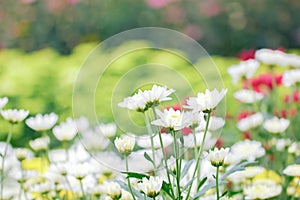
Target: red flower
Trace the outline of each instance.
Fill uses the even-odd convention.
[[[254,59],[255,57],[255,49],[248,49],[250,50],[245,50],[239,53],[237,56],[239,59],[245,61],[250,59]]]
[[[253,112],[244,111],[240,112],[237,118],[238,120],[239,121],[243,119],[248,117],[250,115],[255,113]]]
[[[182,129],[181,132],[183,135],[188,135],[192,133],[192,130],[190,128],[186,127]]]
[[[222,139],[219,139],[216,141],[216,145],[215,146],[220,149],[221,148],[223,147],[223,140]]]
[[[277,86],[281,85],[282,83],[282,76],[280,73],[279,75],[273,74],[261,74],[260,76],[256,77],[253,78],[244,82],[244,88],[252,88],[258,92],[264,93],[268,92],[264,90],[268,89],[266,90],[271,90],[273,89],[274,79],[275,77],[275,82]],[[251,84],[251,87],[250,86]]]
[[[246,140],[251,140],[251,136],[250,132],[244,132],[243,134],[243,138]]]

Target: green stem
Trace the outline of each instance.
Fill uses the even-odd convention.
[[[133,193],[131,185],[130,180],[131,179],[127,178],[128,184],[129,189],[132,196],[134,200],[136,199]],[[126,170],[128,172],[129,171],[128,162],[128,157],[129,156],[125,155]]]
[[[83,186],[82,179],[79,179],[81,191],[82,193],[82,197],[85,197],[85,194]]]
[[[7,154],[8,148],[9,145],[12,137],[13,127],[14,124],[11,123],[10,128],[10,130],[7,137],[6,144],[5,148],[4,153],[2,156],[1,171],[1,190],[0,199],[3,199],[3,195],[4,183],[4,175],[5,159]]]
[[[193,173],[192,178],[196,177],[195,176],[197,171],[198,171],[198,166],[200,170],[200,159],[202,155],[203,151],[203,148],[206,137],[208,130],[209,123],[211,115],[211,111],[210,110],[207,114],[207,118],[206,125],[203,137],[201,144],[200,149],[197,156],[195,168]],[[190,199],[189,198],[190,192],[191,192],[192,184],[190,184],[186,198],[186,200]],[[200,173],[198,173],[197,176],[197,186],[199,185],[200,179]]]
[[[163,158],[163,159],[165,166],[167,176],[169,184],[172,185],[170,175],[168,168],[166,154],[164,150],[164,146],[161,134],[158,130],[159,139],[162,152]],[[155,109],[152,109],[155,117],[155,119],[157,119],[157,115]],[[172,186],[171,193],[174,197],[174,193],[173,188]]]
[[[193,129],[193,133],[194,147],[194,157],[196,157],[198,152],[197,149],[197,145],[196,132],[194,127]]]
[[[176,182],[177,188],[176,186],[177,190],[177,199],[180,200],[181,198],[180,181],[180,171],[181,173],[180,164],[180,159],[179,150],[176,138],[176,133],[173,129],[172,133],[174,140],[174,149],[176,164]]]
[[[216,194],[217,200],[221,199],[220,198],[219,191],[219,184],[218,186],[219,182],[219,166],[217,166],[216,173]]]
[[[146,113],[144,112],[145,121],[146,123],[147,131],[150,137],[151,144],[152,154],[153,163],[154,171],[155,176],[157,172],[156,164],[155,153],[155,152],[153,137],[154,137],[153,134],[153,132],[151,128],[151,123],[150,125],[149,119]]]

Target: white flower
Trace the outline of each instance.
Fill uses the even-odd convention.
[[[286,119],[282,118],[273,117],[273,118],[266,120],[263,124],[263,126],[268,132],[273,133],[281,133],[285,131],[288,127],[290,123],[290,121]]]
[[[283,173],[289,176],[293,176],[300,177],[300,164],[292,164],[294,165],[290,165],[286,167],[283,171]]]
[[[218,167],[223,165],[224,163],[224,161],[227,156],[229,152],[229,148],[220,148],[222,149],[215,148],[214,150],[210,150],[208,154],[208,158],[213,166]]]
[[[137,185],[139,189],[140,190],[148,196],[152,198],[157,196],[159,193],[161,189],[163,181],[160,177],[156,177],[150,176],[150,177],[148,180],[146,177],[142,178],[142,182],[138,183],[138,185]]]
[[[240,161],[246,160],[252,162],[250,161],[254,161],[256,158],[263,157],[261,156],[265,155],[265,150],[262,146],[262,145],[259,141],[243,140],[245,141],[240,141],[234,144],[231,148],[231,153]]]
[[[140,136],[137,141],[138,146],[145,148],[152,148],[151,141],[150,136],[149,136],[145,135],[144,136]],[[165,147],[166,147],[173,143],[173,136],[172,138],[171,134],[161,134],[162,142],[164,146]],[[151,137],[153,137],[153,147],[156,149],[162,148],[161,147],[159,136],[160,133],[159,133],[154,136],[152,136]]]
[[[220,92],[216,89],[215,89],[211,91],[207,89],[206,89],[205,93],[198,93],[197,97],[191,97],[188,99],[187,100],[187,105],[183,107],[185,107],[194,111],[210,111],[216,108],[216,107],[222,99],[223,99],[227,92],[227,89],[222,89]]]
[[[117,137],[114,142],[115,145],[118,150],[121,154],[130,154],[132,151],[134,147],[135,143],[135,139],[134,137],[124,136],[122,137]]]
[[[37,138],[33,140],[30,140],[29,143],[30,147],[34,150],[36,151],[45,150],[47,149],[50,143],[50,138],[48,136],[44,136],[44,137]]]
[[[244,190],[244,194],[246,195],[246,199],[267,199],[280,195],[281,191],[282,191],[282,187],[279,185],[273,184],[275,185],[259,184],[254,184],[251,186],[245,187]]]
[[[218,139],[212,138],[211,132],[207,132],[206,135],[206,137],[204,143],[204,149],[208,149],[212,148],[215,144],[217,140]],[[194,137],[193,134],[183,135],[184,142],[184,146],[189,148],[194,147],[195,147]],[[196,139],[196,146],[199,147],[202,145],[203,135],[204,137],[204,131],[200,131],[202,132],[197,132],[195,133]]]
[[[167,161],[167,165],[168,169],[174,173],[175,175],[176,169],[176,161],[174,157],[172,155]]]
[[[219,117],[211,116],[210,119],[208,127],[209,132],[210,131],[214,131],[224,126],[225,124],[225,120],[223,118]],[[204,131],[206,126],[206,122],[207,123],[204,119],[203,122],[202,120],[200,124],[196,129],[196,131]]]
[[[65,149],[54,149],[56,150],[51,150],[48,152],[48,156],[51,163],[59,163],[66,162],[67,160],[67,154]]]
[[[241,78],[245,78],[248,79],[252,77],[255,73],[257,70],[259,66],[259,62],[253,59],[251,59],[249,60],[240,62],[240,64],[232,66],[228,68],[228,72],[231,76],[233,80],[233,83],[236,84]]]
[[[51,114],[46,114],[44,115],[38,114],[34,117],[31,117],[26,120],[26,124],[31,128],[36,131],[43,131],[51,129],[57,121],[58,120],[58,116],[54,113],[49,113]]]
[[[291,143],[291,140],[290,139],[286,139],[281,138],[281,139],[276,140],[278,141],[274,141],[276,142],[275,147],[276,145],[276,150],[279,151],[284,151],[286,147],[287,148]]]
[[[261,93],[256,92],[252,90],[242,89],[234,93],[234,98],[243,103],[252,103],[262,100],[264,97],[265,96]]]
[[[290,70],[283,73],[282,81],[283,85],[286,85],[284,86],[289,87],[295,84],[300,82],[300,69],[295,69],[297,70]]]
[[[76,179],[81,180],[87,176],[90,172],[90,167],[89,163],[85,162],[83,163],[75,163],[71,165],[69,170],[69,174],[75,177]]]
[[[112,198],[113,200],[120,199],[122,195],[122,190],[120,185],[116,182],[105,182],[104,185],[106,194]]]
[[[127,191],[122,189],[122,196],[120,200],[133,200],[132,194],[131,193]]]
[[[17,148],[16,150],[15,148],[15,153],[18,160],[21,161],[26,159],[34,157],[33,156],[33,154],[29,149],[25,148]]]
[[[262,124],[264,119],[263,114],[261,113],[257,113],[253,114],[249,116],[248,117],[241,120],[237,123],[237,127],[239,130],[244,132],[256,127]]]
[[[288,153],[298,155],[300,155],[300,143],[298,142],[293,142],[288,148]]]
[[[151,122],[153,125],[160,126],[174,130],[179,130],[190,125],[191,125],[190,117],[184,112],[179,111],[181,110],[176,110],[176,111],[172,108],[168,109],[165,109],[163,113],[160,110],[156,109],[157,115],[161,118]]]
[[[115,123],[109,123],[107,124],[101,124],[96,127],[97,130],[104,136],[108,138],[114,137],[115,136],[117,131],[117,127]]]
[[[205,123],[204,117],[204,113],[202,112],[201,112],[185,111],[186,115],[189,119],[190,122],[191,120],[191,128],[194,128],[195,126],[199,126],[199,124]]]
[[[65,121],[67,122],[62,122],[59,126],[55,126],[53,130],[53,133],[56,138],[60,141],[69,141],[73,139],[76,136],[77,132],[77,127],[75,121],[70,118],[69,118]]]
[[[89,121],[87,117],[82,116],[76,119],[75,120],[77,127],[78,132],[82,133],[83,132],[88,130],[90,126]]]
[[[118,106],[130,109],[131,110],[136,110],[140,112],[143,112],[154,106],[157,106],[160,102],[169,100],[173,99],[168,95],[172,94],[175,90],[171,89],[167,89],[166,87],[156,86],[158,85],[153,85],[152,89],[143,91],[140,90],[132,96],[124,99],[123,102],[119,103]]]
[[[4,98],[0,98],[0,111],[8,102],[8,98],[6,97],[2,97]]]
[[[28,116],[29,112],[28,110],[22,110],[24,109],[19,110],[15,109],[10,109],[6,110],[0,110],[1,114],[5,120],[11,123],[18,123],[22,121]]]
[[[90,151],[96,151],[104,149],[109,145],[110,141],[105,137],[101,134],[97,132],[90,129],[87,130],[81,133],[81,136],[82,142],[86,148],[87,149]]]

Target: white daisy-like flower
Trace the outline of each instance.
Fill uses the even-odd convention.
[[[282,138],[275,141],[276,142],[275,145],[277,151],[281,151],[281,152],[285,150],[291,143],[291,140],[290,139],[286,139]]]
[[[137,145],[143,148],[150,148],[152,147],[151,142],[150,136],[146,135],[142,136],[140,136],[137,140]],[[162,142],[165,148],[166,147],[173,143],[173,138],[171,134],[161,134],[162,141]],[[161,148],[160,139],[158,134],[160,134],[160,133],[159,133],[154,136],[152,136],[153,138],[153,146],[156,150],[157,149]]]
[[[150,176],[150,177],[148,180],[146,177],[142,178],[142,182],[138,183],[138,189],[142,191],[144,193],[149,197],[153,198],[157,196],[159,193],[161,189],[163,181],[163,179],[157,176],[157,177]]]
[[[30,140],[29,143],[30,147],[34,150],[36,151],[45,150],[47,149],[50,143],[50,138],[48,136],[44,136],[44,137],[37,138],[33,140]]]
[[[22,121],[28,116],[29,112],[28,110],[22,110],[24,109],[19,110],[15,109],[10,109],[6,110],[2,110],[0,111],[3,118],[10,123],[18,123]]]
[[[206,150],[212,148],[216,143],[217,139],[212,137],[211,131],[210,133],[209,130],[206,134],[206,137],[204,143],[204,147],[202,147]],[[195,146],[194,138],[193,134],[183,135],[184,146],[190,148],[196,147]],[[196,146],[199,147],[202,145],[202,141],[204,136],[204,131],[200,131],[202,132],[197,132],[195,133],[196,141]]]
[[[51,129],[54,126],[58,119],[58,117],[55,113],[52,113],[48,114],[44,114],[46,115],[38,114],[34,117],[32,117],[28,118],[25,122],[29,127],[36,131],[43,131]]]
[[[210,119],[208,126],[208,130],[210,131],[214,131],[219,129],[225,125],[225,120],[223,118],[219,117],[211,116]],[[200,124],[196,129],[196,131],[204,131],[206,126],[206,122],[207,123],[204,119],[203,122],[202,120]]]
[[[122,190],[120,185],[116,182],[106,182],[104,183],[105,193],[112,199],[120,199],[122,195]]]
[[[119,153],[124,154],[130,154],[132,151],[134,147],[135,143],[135,139],[136,138],[132,137],[126,135],[122,137],[117,137],[114,142],[114,143],[116,147],[119,152]]]
[[[300,82],[300,69],[296,69],[294,70],[290,70],[283,73],[282,81],[283,85],[286,85],[284,86],[289,87],[296,84]]]
[[[51,163],[61,163],[66,162],[68,157],[67,154],[66,150],[64,149],[52,149],[54,150],[50,150],[48,153],[48,156]]]
[[[297,155],[295,156],[300,155],[300,142],[295,142],[297,141],[294,142],[291,144],[290,145],[288,148],[288,153],[293,154]]]
[[[243,140],[245,141],[240,141],[231,146],[231,153],[235,156],[237,160],[241,161],[245,160],[250,161],[250,162],[255,160],[256,159],[265,155],[265,150],[262,146],[261,142],[252,140]]]
[[[291,176],[300,177],[300,164],[294,164],[287,166],[283,171],[283,173],[289,176]]]
[[[190,118],[189,121],[191,121],[191,128],[193,128],[200,125],[200,124],[205,123],[204,117],[204,113],[202,112],[201,112],[185,111],[186,115],[186,116]]]
[[[274,197],[275,197],[281,194],[282,188],[280,185],[272,184],[274,185],[260,184],[254,184],[250,186],[244,188],[244,194],[246,195],[246,199],[267,199]]]
[[[96,127],[96,131],[97,130],[104,136],[108,138],[114,137],[115,136],[117,131],[117,127],[115,123],[109,123],[105,124],[100,124]]]
[[[140,95],[140,91],[139,93],[135,93],[133,96],[127,97],[123,100],[123,102],[118,103],[118,106],[124,108],[126,108],[130,110],[135,110],[139,112],[143,112],[145,111],[146,103],[143,98],[141,94]]]
[[[277,134],[279,133],[283,133],[288,127],[290,123],[291,122],[287,119],[282,118],[278,118],[274,116],[273,118],[266,120],[263,124],[263,126],[268,132]]]
[[[56,138],[60,141],[69,141],[73,139],[76,136],[77,132],[77,127],[76,123],[73,119],[69,118],[65,121],[67,122],[63,122],[59,125],[54,127],[53,129],[53,133]]]
[[[90,172],[90,164],[88,162],[85,162],[81,163],[72,163],[74,164],[70,165],[69,174],[75,177],[76,179],[81,180],[85,178]]]
[[[251,59],[249,60],[240,62],[238,65],[235,65],[228,68],[228,72],[232,78],[233,79],[233,83],[236,84],[239,80],[244,78],[248,79],[252,77],[255,73],[260,65],[259,62],[253,59]]]
[[[235,100],[236,98],[239,102],[246,103],[252,103],[262,100],[264,97],[265,96],[261,93],[256,92],[252,90],[242,89],[234,93]]]
[[[229,153],[230,148],[220,148],[222,149],[215,148],[214,150],[210,150],[208,154],[208,158],[212,165],[216,167],[219,167],[223,165],[224,163],[225,158],[226,158]]]
[[[132,194],[129,192],[123,189],[122,190],[122,195],[120,199],[121,200],[133,200]]]
[[[81,132],[87,131],[90,127],[89,121],[87,117],[83,116],[80,117],[76,119],[75,120],[77,127],[78,132],[83,133]]]
[[[245,118],[240,120],[237,124],[237,127],[239,130],[244,132],[256,127],[262,124],[264,119],[263,114],[261,113],[256,113],[254,114],[253,114]]]
[[[104,137],[104,135],[103,134],[96,131],[94,131],[90,129],[87,130],[81,133],[81,138],[84,145],[89,151],[96,151],[104,149],[108,146],[110,142],[108,138]]]
[[[289,65],[287,57],[285,53],[279,50],[265,49],[260,49],[255,52],[255,59],[265,64],[270,65],[288,66]]]
[[[167,168],[175,174],[176,170],[176,160],[172,155],[167,161]]]
[[[152,149],[140,149],[142,150],[135,151],[130,154],[128,159],[129,171],[132,171],[140,173],[145,173],[154,170],[154,168],[153,164],[146,159],[144,155],[145,153],[149,155],[149,156],[153,161],[155,158],[155,163],[158,167],[159,166],[162,160],[163,156],[161,150],[155,150],[154,153],[154,157],[153,154]]]
[[[8,102],[8,98],[6,97],[2,97],[4,98],[0,98],[0,111]]]
[[[15,150],[16,158],[20,161],[30,158],[34,157],[33,156],[33,152],[26,148],[16,148]]]
[[[192,124],[191,119],[185,112],[181,112],[180,110],[176,110],[176,111],[172,108],[168,109],[165,109],[164,112],[159,111],[161,110],[156,109],[156,112],[159,118],[160,119],[155,120],[151,122],[153,125],[160,126],[173,130],[179,130]]]
[[[227,89],[223,89],[220,91],[219,91],[216,89],[215,89],[211,91],[207,89],[206,89],[205,93],[198,93],[197,97],[191,97],[188,99],[187,100],[187,105],[183,107],[185,107],[194,111],[201,111],[205,112],[207,111],[211,111],[216,108],[216,107],[224,97],[226,95],[227,91]]]

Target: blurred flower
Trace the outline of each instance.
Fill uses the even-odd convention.
[[[286,119],[282,118],[273,117],[273,118],[267,120],[263,123],[263,127],[269,132],[277,134],[275,133],[283,133],[288,127],[290,123],[290,121]]]
[[[288,153],[293,154],[297,155],[296,156],[300,155],[300,142],[295,142],[297,141],[294,142],[291,144],[290,145],[288,148]]]
[[[75,118],[76,125],[78,132],[83,133],[81,132],[87,131],[90,127],[89,121],[87,117],[82,116],[80,117],[76,119]]]
[[[168,129],[175,130],[179,130],[190,125],[191,125],[192,122],[189,120],[191,120],[188,115],[184,112],[179,111],[181,110],[176,110],[176,111],[172,108],[168,109],[164,109],[164,112],[159,111],[161,110],[156,109],[156,112],[158,116],[160,119],[155,120],[151,122],[152,124],[157,126],[161,126]]]
[[[86,162],[82,163],[75,163],[71,165],[69,170],[69,174],[73,176],[77,179],[81,181],[83,179],[90,173],[90,164]]]
[[[293,176],[300,177],[300,164],[292,164],[294,165],[290,165],[286,167],[283,171],[283,173],[289,176]]]
[[[123,189],[122,190],[122,195],[120,200],[133,200],[132,194],[129,192]]]
[[[112,198],[110,199],[116,200],[120,199],[122,195],[122,190],[119,184],[115,182],[106,182],[104,183],[105,193],[110,197]]]
[[[257,92],[266,93],[269,91],[267,90],[272,90],[274,87],[274,83],[277,85],[281,85],[282,83],[282,75],[271,74],[267,73],[268,74],[262,74],[257,77],[252,78],[245,82],[244,88],[252,88]],[[248,85],[251,84],[251,86]],[[274,80],[275,78],[275,82]]]
[[[245,160],[250,161],[250,162],[255,160],[257,158],[261,157],[265,155],[265,150],[262,146],[261,142],[253,140],[246,140],[242,141],[239,141],[233,145],[232,145],[231,149],[231,153],[235,156],[237,160],[241,161]]]
[[[109,123],[105,124],[100,124],[95,128],[100,131],[100,133],[104,135],[105,137],[110,138],[115,136],[117,131],[117,127],[115,123]]]
[[[67,161],[67,157],[66,150],[64,149],[52,149],[54,150],[51,150],[48,152],[48,156],[51,163],[60,163],[65,162]]]
[[[29,188],[30,193],[31,192],[34,192],[39,193],[43,195],[46,195],[52,191],[54,191],[54,189],[55,187],[53,182],[51,181],[46,181],[41,183],[35,184]]]
[[[239,65],[234,65],[228,68],[228,72],[232,78],[234,84],[237,84],[240,79],[248,79],[252,77],[254,75],[258,68],[260,64],[256,60],[250,59],[252,60],[243,61],[238,64]]]
[[[237,57],[241,60],[245,61],[247,60],[254,59],[255,55],[255,49],[248,49],[250,50],[245,50],[239,53]]]
[[[158,9],[162,8],[166,6],[175,0],[146,0],[147,5],[152,8]]]
[[[194,111],[201,111],[205,112],[207,111],[211,111],[216,108],[216,107],[222,99],[223,99],[227,92],[227,89],[223,89],[220,91],[219,91],[216,89],[215,89],[211,91],[207,89],[206,89],[205,93],[198,93],[197,97],[191,97],[188,99],[187,100],[187,104],[185,107]]]
[[[276,196],[280,195],[281,191],[282,191],[282,187],[279,185],[274,184],[270,185],[264,184],[254,184],[250,186],[244,188],[244,192],[246,196],[246,199],[269,199]]]
[[[141,191],[148,196],[152,198],[156,197],[159,193],[161,189],[163,181],[160,177],[156,176],[158,177],[149,176],[151,177],[148,179],[145,177],[142,178],[142,182],[138,183],[138,187],[140,191]]]
[[[12,109],[14,110],[10,109],[9,109],[7,110],[0,110],[1,114],[6,121],[8,121],[8,122],[13,124],[18,123],[22,121],[28,116],[29,112],[29,111],[21,109],[22,110]]]
[[[214,131],[224,126],[225,124],[225,120],[223,118],[219,117],[211,116],[208,127],[209,132],[210,131]],[[196,129],[198,131],[204,131],[206,126],[206,122],[204,119]]]
[[[62,122],[59,126],[55,126],[53,129],[53,133],[56,138],[60,141],[69,141],[73,139],[76,135],[77,133],[77,128],[76,124],[74,120],[70,118],[69,118],[65,121],[67,122]]]
[[[176,174],[176,161],[174,157],[172,155],[167,161],[167,166],[169,170],[175,174]]]
[[[218,1],[214,0],[209,0],[211,1],[199,1],[199,7],[201,15],[205,17],[213,17],[218,15],[223,12],[223,9],[221,5],[220,5]]]
[[[190,127],[193,128],[200,125],[200,124],[205,123],[204,117],[204,113],[202,112],[201,112],[185,111],[186,117],[187,115],[190,119],[188,120],[192,122],[191,123]]]
[[[26,124],[31,128],[36,131],[43,131],[51,129],[57,121],[58,120],[58,116],[54,113],[49,113],[51,114],[46,114],[44,115],[38,114],[34,117],[31,117],[26,120]]]
[[[229,153],[229,148],[225,148],[224,150],[224,148],[218,149],[219,148],[214,148],[214,150],[210,150],[208,154],[208,158],[213,166],[218,167],[222,166],[224,163],[224,161],[226,157]]]
[[[8,98],[6,97],[2,97],[4,98],[0,98],[0,111],[8,102]]]
[[[216,143],[217,141],[217,139],[213,138],[211,132],[207,132],[206,137],[204,143],[204,149],[209,149],[213,147]],[[190,135],[186,135],[183,137],[184,141],[184,146],[190,148],[191,148],[195,147],[194,137],[193,134],[188,134]],[[203,135],[204,137],[204,131],[200,131],[202,132],[197,132],[195,133],[196,141],[196,147],[199,147],[202,145]]]
[[[156,165],[159,166],[163,157],[162,152],[161,150],[155,150],[154,153],[154,157],[153,154],[152,149],[148,149],[143,149],[133,152],[129,155],[128,161],[129,167],[129,171],[135,171],[133,172],[143,173],[155,170],[153,164],[146,159],[144,155],[145,155],[146,152],[153,161],[155,156]]]
[[[286,139],[282,138],[277,140],[276,141],[275,146],[277,151],[283,151],[291,144],[291,140],[290,139]]]
[[[262,100],[264,97],[265,96],[261,93],[256,92],[252,90],[242,89],[234,93],[234,97],[239,101],[243,103],[252,103]]]
[[[150,137],[146,135],[142,136],[140,136],[137,140],[138,147],[139,146],[143,148],[150,148],[152,147]],[[173,138],[171,134],[161,134],[162,142],[164,146],[165,147],[166,147],[173,143]],[[157,149],[161,148],[159,135],[157,135],[161,133],[159,133],[154,136],[150,136],[153,137],[153,146],[156,150]]]
[[[135,139],[134,137],[124,136],[122,137],[117,137],[114,142],[115,145],[119,152],[119,153],[123,154],[127,154],[127,155],[131,153],[134,147],[135,143]]]
[[[104,149],[109,145],[110,141],[105,137],[104,137],[102,133],[101,134],[98,132],[90,129],[81,133],[82,144],[83,143],[85,147],[85,148],[89,150],[90,151],[98,151]]]
[[[242,119],[237,123],[237,127],[239,130],[244,132],[256,127],[262,124],[264,119],[263,114],[261,113],[257,113],[253,114]]]
[[[22,161],[26,159],[34,157],[33,156],[33,154],[29,149],[25,148],[17,148],[16,150],[15,148],[16,158],[20,161]]]
[[[283,84],[287,87],[289,87],[296,84],[300,82],[300,69],[295,69],[297,70],[290,70],[283,73],[283,77],[282,80]]]

